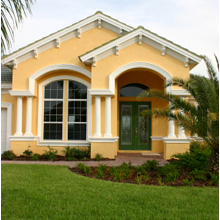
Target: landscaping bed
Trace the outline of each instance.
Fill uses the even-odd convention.
[[[160,167],[156,170],[147,170],[145,165],[134,167],[128,164],[124,163],[120,166],[116,167],[110,167],[100,164],[99,167],[84,168],[89,166],[78,164],[77,167],[68,168],[73,172],[80,175],[85,176],[92,178],[102,179],[103,180],[116,182],[136,184],[151,185],[162,186],[166,185],[167,186],[184,186],[201,187],[205,187],[210,186],[214,187],[218,186],[218,180],[214,180],[218,176],[211,176],[214,175],[207,171],[193,171],[189,169],[182,169],[178,171],[169,172],[164,170],[167,168]],[[86,173],[86,169],[90,169],[90,172]],[[168,165],[164,167],[168,167]]]

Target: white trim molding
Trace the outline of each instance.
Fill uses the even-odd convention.
[[[171,74],[167,72],[167,71],[156,65],[151,63],[143,62],[131,62],[133,63],[129,63],[122,66],[113,71],[109,76],[109,89],[114,95],[115,93],[115,79],[122,73],[128,70],[134,69],[137,68],[149,69],[155,71],[160,74],[160,75],[166,79],[166,83],[168,80],[172,80],[172,78]],[[171,86],[166,88],[167,92],[170,92],[172,88]]]
[[[51,65],[41,69],[36,72],[29,77],[29,90],[31,94],[34,94],[35,90],[35,80],[41,76],[42,76],[47,73],[52,71],[59,70],[71,70],[82,74],[86,76],[91,79],[91,72],[87,70],[86,69],[76,65],[70,64],[54,64],[56,65]]]
[[[43,111],[43,87],[48,84],[55,81],[62,80],[71,80],[79,82],[83,84],[88,88],[87,90],[91,88],[91,84],[86,81],[80,78],[68,75],[62,75],[54,77],[48,79],[44,81],[39,85],[38,98],[38,135],[39,139],[38,144],[40,146],[50,145],[50,143],[55,143],[59,144],[55,146],[60,146],[67,145],[67,147],[70,142],[72,147],[74,143],[75,145],[73,146],[85,146],[81,144],[88,143],[88,137],[91,136],[92,111],[91,104],[91,96],[89,93],[87,96],[87,137],[86,141],[61,141],[58,140],[53,142],[53,141],[44,140],[42,139],[42,135]]]
[[[18,64],[36,55],[33,52],[35,49],[38,50],[38,55],[46,50],[47,50],[53,47],[60,47],[60,43],[62,43],[74,37],[80,37],[81,34],[91,29],[96,27],[100,27],[102,26],[119,34],[120,34],[120,30],[125,30],[127,33],[135,29],[114,19],[100,12],[98,12],[93,15],[79,22],[61,30],[50,35],[32,44],[31,44],[24,48],[17,51],[3,59],[2,60],[2,64],[6,64],[10,66],[14,65],[14,68],[17,68],[17,64]],[[59,38],[60,40],[59,45],[55,40]],[[100,20],[101,21],[101,25],[97,22]],[[74,34],[70,35],[71,31]],[[80,33],[77,31],[80,30]]]
[[[93,142],[104,142],[102,143],[108,142],[112,142],[110,143],[117,142],[119,138],[120,137],[89,137],[89,141],[92,143]]]
[[[189,144],[190,142],[190,138],[185,137],[187,138],[170,138],[164,137],[163,140],[164,143],[168,143],[181,144],[181,143],[185,144]]]
[[[12,96],[21,97],[25,97],[23,96],[28,97],[33,97],[34,95],[28,90],[9,90],[10,95]]]
[[[165,137],[161,136],[150,136],[152,142],[153,141],[163,141],[163,138]]]
[[[86,64],[90,63],[91,58],[96,56],[98,61],[102,60],[107,56],[102,54],[105,54],[108,50],[108,56],[112,55],[114,53],[114,49],[112,49],[119,45],[121,49],[123,49],[137,42],[140,46],[143,42],[159,50],[162,48],[162,55],[165,55],[165,50],[167,54],[179,60],[183,63],[185,67],[188,67],[188,64],[192,63],[196,64],[200,62],[202,59],[201,57],[165,39],[149,31],[142,28],[139,28],[119,38],[93,50],[83,55],[79,56],[81,61],[85,63]],[[165,47],[166,49],[164,50]]]
[[[9,91],[11,88],[12,90],[12,84],[10,83],[4,83],[2,84],[1,85],[1,94],[10,94]]]
[[[7,129],[6,133],[7,137],[6,146],[6,150],[10,150],[10,138],[9,138],[11,134],[12,124],[12,105],[11,103],[1,102],[1,108],[6,108],[7,110]]]

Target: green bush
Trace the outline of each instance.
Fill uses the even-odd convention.
[[[156,171],[158,169],[159,163],[159,162],[153,159],[154,160],[148,160],[142,165],[144,166],[146,170],[151,171]]]
[[[89,175],[91,171],[91,167],[90,166],[86,166],[84,163],[80,163],[78,164],[77,165],[77,166],[80,170],[88,175]]]
[[[89,158],[90,158],[91,147],[90,146],[86,149],[75,148],[75,147],[72,148],[68,146],[69,147],[65,147],[65,150],[62,151],[65,153],[65,157],[69,159],[67,160],[73,160],[70,158],[75,158],[79,160],[85,160]]]
[[[1,154],[1,158],[3,159],[12,160],[15,158],[16,158],[16,154],[13,154],[15,153],[11,150],[7,150],[9,151],[5,151]]]
[[[48,151],[44,150],[45,154],[44,152],[41,156],[42,159],[55,160],[57,156],[57,150],[54,149],[49,146],[48,147],[49,150]]]
[[[172,156],[179,159],[178,164],[183,168],[188,168],[192,170],[194,169],[203,170],[207,168],[208,168],[209,164],[209,158],[211,154],[211,150],[207,148],[203,150],[201,148],[197,149],[198,148],[193,148],[193,152],[191,153],[188,152],[176,154]]]
[[[103,164],[99,164],[98,171],[100,171],[104,173],[107,168],[107,166]]]
[[[30,148],[32,147],[28,146],[28,149],[23,152],[23,155],[28,156],[32,156],[33,155],[33,151],[29,149]]]
[[[186,186],[190,186],[194,181],[194,179],[191,179],[190,182],[187,178],[182,180],[184,185]]]
[[[96,177],[102,179],[104,175],[104,172],[100,170],[99,169],[96,175],[98,176]]]
[[[168,182],[175,181],[180,175],[179,171],[179,167],[175,164],[169,163],[170,164],[165,164],[165,166],[160,168],[159,172],[164,176],[166,181]]]
[[[207,172],[203,170],[198,170],[196,169],[192,171],[188,174],[191,175],[194,179],[199,180],[206,180],[207,179],[206,174],[207,176]]]
[[[32,161],[37,161],[40,157],[40,155],[38,154],[33,154],[33,156],[31,158]]]
[[[218,186],[219,184],[219,175],[218,175],[214,173],[215,174],[211,174],[211,179],[214,184],[214,185]]]
[[[137,176],[144,175],[147,173],[144,166],[138,166],[134,167],[134,169],[137,174]]]
[[[95,156],[95,161],[101,161],[102,157],[102,154],[96,153]]]

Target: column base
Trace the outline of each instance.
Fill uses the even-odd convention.
[[[183,138],[181,139],[187,138],[186,135],[178,135],[177,138]]]
[[[168,134],[167,137],[168,138],[177,138],[176,135],[172,134]]]
[[[23,136],[23,133],[21,132],[17,132],[13,135],[16,136]]]
[[[101,133],[96,133],[92,136],[95,137],[102,137]]]
[[[34,135],[30,132],[27,132],[23,135],[26,136],[32,136]]]
[[[104,137],[112,137],[112,134],[108,133],[110,134],[104,134]]]

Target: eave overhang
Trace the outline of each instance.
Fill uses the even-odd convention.
[[[13,53],[2,58],[2,64],[10,68],[16,68],[19,63],[23,62],[28,59],[33,57],[37,59],[39,54],[53,47],[60,48],[60,44],[74,37],[80,38],[81,34],[93,28],[97,27],[99,28],[104,27],[109,29],[121,35],[122,35],[135,29],[123,23],[106,15],[101,12],[96,12],[95,14],[77,23],[70,26],[50,35],[14,52]]]
[[[161,55],[164,56],[167,54],[183,62],[186,67],[192,68],[199,63],[202,59],[202,57],[178,45],[147,30],[141,27],[139,27],[131,32],[119,37],[104,44],[84,54],[79,56],[79,59],[86,65],[94,64],[92,65],[96,67],[96,63],[104,58],[113,54],[119,55],[121,50],[137,42],[140,46],[143,42],[161,51]]]

